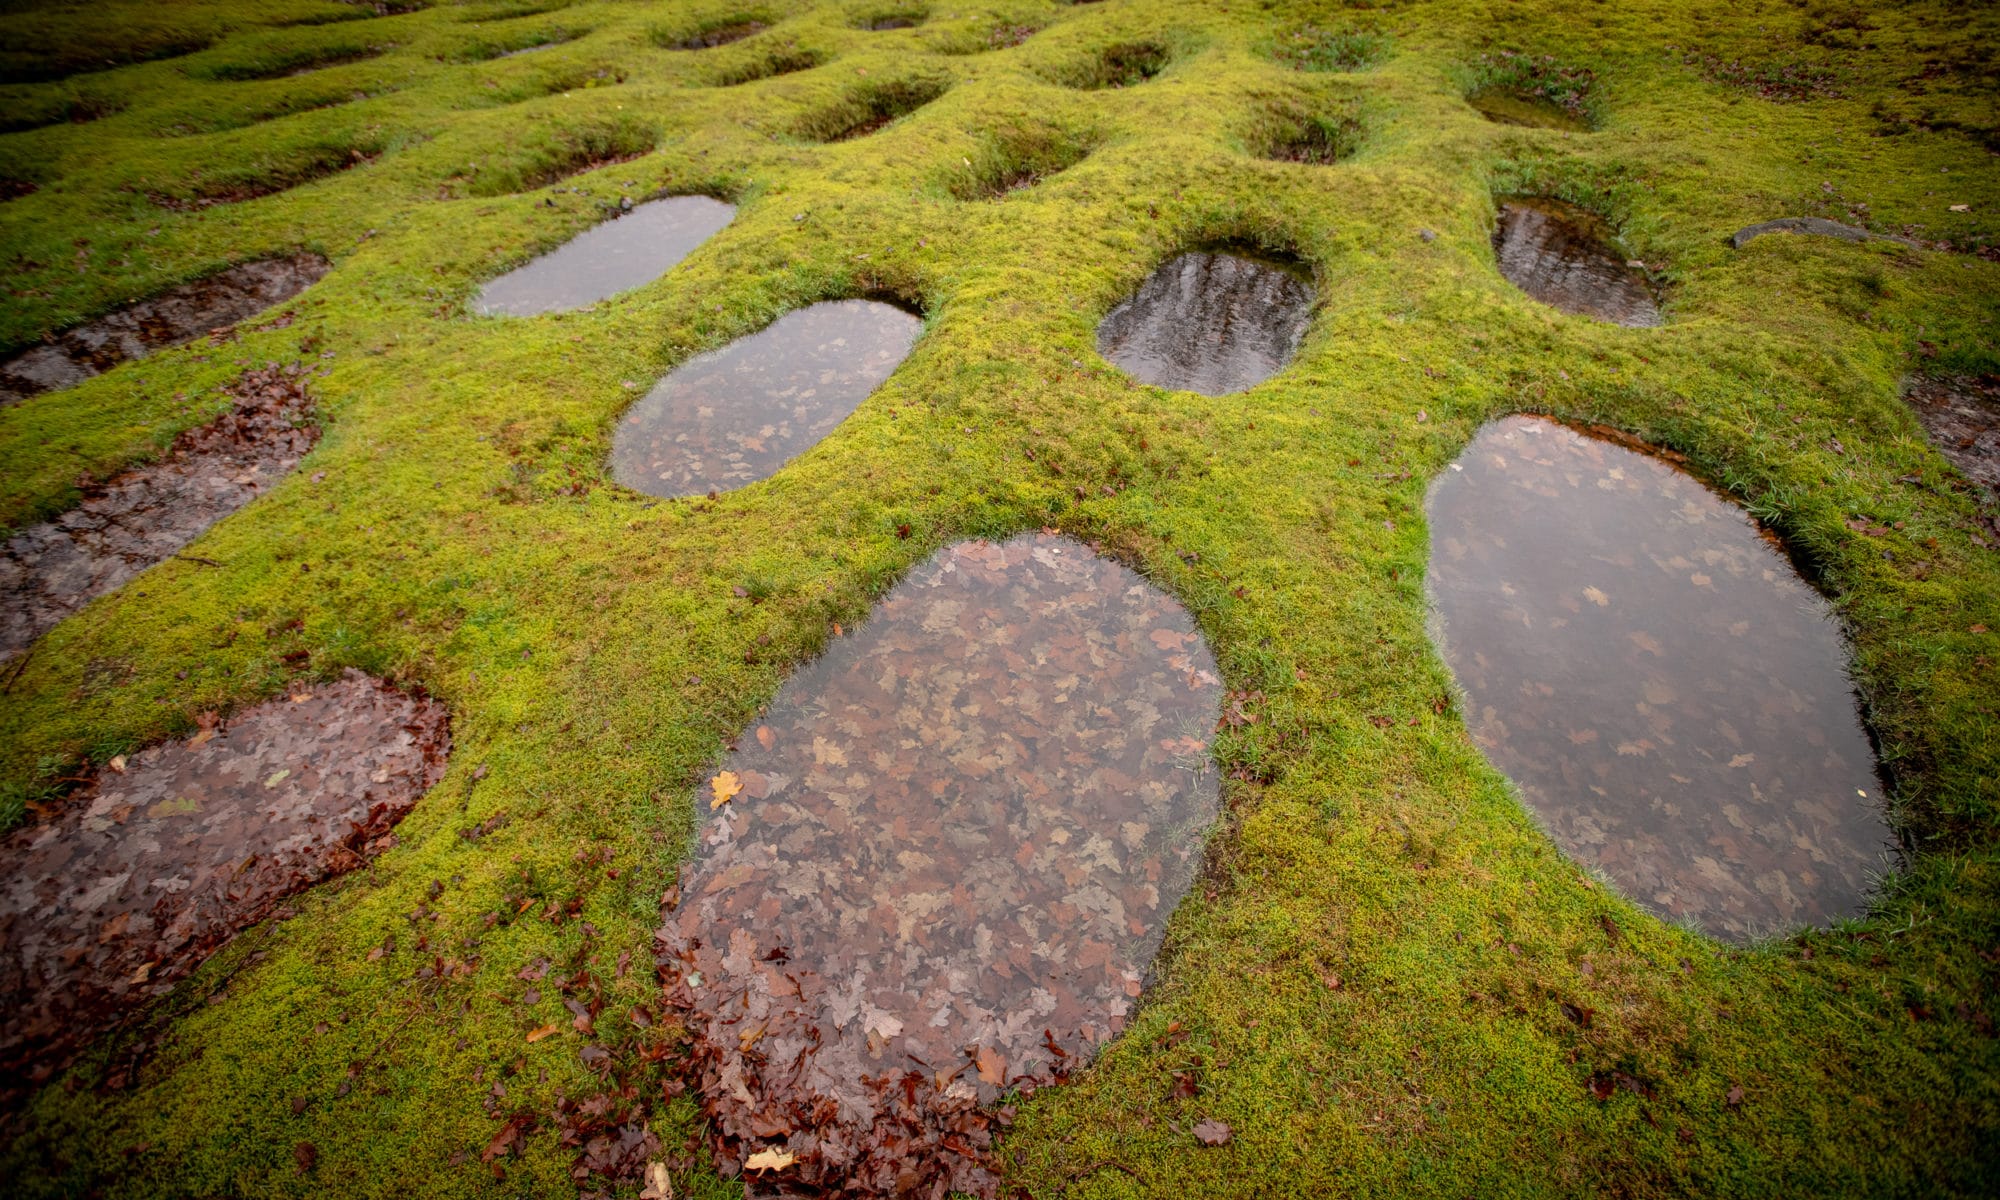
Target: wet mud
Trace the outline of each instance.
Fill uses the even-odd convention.
[[[21,351],[0,362],[0,406],[43,392],[71,386],[114,366],[232,325],[292,297],[325,275],[331,264],[316,255],[307,255],[245,263],[171,290],[62,333],[49,342]]]
[[[305,372],[297,364],[248,371],[230,387],[233,409],[209,424],[183,432],[163,458],[86,488],[82,502],[61,516],[22,531],[0,546],[0,663],[28,648],[39,636],[96,597],[118,587],[153,564],[172,557],[214,523],[264,492],[296,466],[318,438]]]
[[[1865,229],[1818,217],[1787,217],[1750,225],[1736,232],[1731,238],[1732,246],[1739,249],[1756,238],[1767,234],[1786,233],[1827,237],[1853,242],[1873,240],[1889,241],[1916,248],[1921,244],[1907,237],[1874,233]]]
[[[694,1062],[720,1165],[731,1172],[761,1148],[794,1153],[791,1184],[843,1188],[842,1195],[994,1194],[988,1149],[1000,1115],[984,1107],[1013,1086],[1028,1091],[1060,1078],[1123,1028],[1174,906],[1195,877],[1219,790],[1207,749],[1222,693],[1214,662],[1187,612],[1136,574],[1067,538],[1043,534],[949,546],[890,592],[870,621],[792,677],[699,801],[712,814],[658,932],[662,982],[695,1039]]]
[[[1903,393],[1936,449],[1969,480],[1989,490],[2000,491],[2000,376],[1917,376],[1907,382]]]
[[[822,302],[787,314],[763,330],[691,360],[671,372],[618,421],[610,463],[617,482],[640,492],[672,498],[733,489],[766,478],[824,438],[884,381],[909,353],[922,329],[922,320],[889,304],[864,300]]]
[[[1281,370],[1291,360],[1310,321],[1316,291],[1300,270],[1235,253],[1196,251],[1175,256],[1150,275],[1135,295],[1112,310],[1098,327],[1098,350],[1109,361],[1142,382],[1165,388],[1219,395],[1247,389]]]
[[[1433,546],[1429,582],[1444,657],[1467,695],[1471,734],[1564,851],[1664,918],[1693,923],[1711,936],[1738,941],[1858,914],[1871,891],[1871,874],[1893,866],[1893,847],[1871,749],[1845,669],[1846,648],[1828,605],[1743,512],[1667,462],[1541,419],[1512,416],[1487,426],[1434,488],[1428,504]]]
[[[1502,202],[1492,241],[1502,275],[1528,295],[1563,312],[1631,327],[1660,326],[1662,315],[1650,285],[1616,248],[1602,222],[1590,213],[1559,201],[1539,198]]]
[[[140,751],[72,796],[64,815],[8,836],[0,881],[0,1102],[12,1102],[51,1077],[92,1036],[172,985],[240,931],[267,918],[285,916],[281,901],[320,880],[356,867],[394,843],[392,828],[441,776],[449,746],[448,713],[440,702],[410,696],[351,670],[334,684],[296,684],[293,692],[221,722],[206,716],[194,737]]]
[[[1544,99],[1505,88],[1490,88],[1470,95],[1466,101],[1487,120],[1497,124],[1519,127],[1539,128],[1573,132],[1591,132],[1591,126],[1582,116]]]
[[[528,315],[573,310],[641,286],[660,277],[733,219],[735,206],[704,196],[677,196],[640,204],[625,214],[591,228],[556,249],[486,284],[472,306],[483,315]]]

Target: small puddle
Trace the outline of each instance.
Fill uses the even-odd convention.
[[[1912,247],[1920,247],[1921,243],[1908,237],[1875,233],[1869,230],[1818,217],[1786,217],[1754,224],[1739,230],[1730,237],[1732,246],[1739,249],[1751,241],[1766,234],[1783,233],[1826,237],[1852,242],[1863,242],[1873,240],[1888,241]]]
[[[1112,310],[1098,327],[1098,349],[1105,358],[1143,383],[1217,396],[1246,389],[1279,372],[1292,358],[1310,321],[1316,291],[1300,270],[1236,253],[1197,251],[1180,254],[1158,268],[1131,298]]]
[[[668,374],[618,421],[610,460],[614,476],[621,485],[652,495],[673,498],[734,489],[767,477],[825,437],[887,379],[912,349],[922,329],[921,319],[889,304],[865,300],[821,302],[786,314],[763,330],[692,359]]]
[[[1669,919],[1691,919],[1712,936],[1738,941],[1859,913],[1893,850],[1872,753],[1844,667],[1847,649],[1827,604],[1741,510],[1666,462],[1534,417],[1510,417],[1488,425],[1434,487],[1428,503],[1432,540],[1429,582],[1444,657],[1467,695],[1470,732],[1567,854],[1614,879],[1629,896]]]
[[[43,392],[72,386],[127,360],[141,358],[155,350],[179,344],[248,318],[299,293],[326,274],[331,264],[316,255],[308,254],[243,264],[171,290],[62,333],[49,342],[19,352],[0,362],[0,406]]]
[[[641,286],[659,278],[710,237],[729,224],[736,207],[703,195],[669,197],[637,205],[628,213],[591,228],[555,249],[486,284],[474,301],[474,310],[483,315],[529,315],[573,310]]]
[[[1629,327],[1653,327],[1663,322],[1649,283],[1617,251],[1603,222],[1587,211],[1547,198],[1503,201],[1492,240],[1502,275],[1530,296],[1567,314],[1586,316]]]
[[[0,1104],[46,1081],[107,1021],[164,992],[239,931],[283,912],[280,901],[331,875],[351,870],[394,843],[392,828],[440,778],[449,744],[447,709],[349,670],[336,684],[295,685],[295,692],[204,728],[189,740],[159,745],[131,755],[122,772],[107,768],[72,798],[64,815],[7,837],[0,912]]]
[[[162,460],[123,472],[106,483],[87,487],[81,504],[52,520],[26,529],[0,546],[0,663],[27,648],[39,636],[96,597],[119,586],[157,562],[174,556],[216,521],[243,506],[294,468],[317,439],[312,402],[300,366],[249,370],[229,388],[236,406],[214,422],[182,432]]]
[[[785,1148],[799,1157],[787,1180],[802,1187],[843,1184],[850,1195],[992,1193],[990,1104],[1009,1086],[1030,1090],[1064,1075],[1122,1028],[1174,907],[1195,876],[1219,792],[1207,749],[1222,693],[1214,662],[1186,611],[1135,573],[1062,536],[1024,535],[1002,543],[967,541],[945,548],[890,592],[869,622],[793,675],[716,780],[743,789],[708,821],[658,934],[667,996],[690,1029],[720,1163],[732,1171],[759,1149]]]
[[[1467,102],[1486,119],[1497,124],[1575,132],[1591,132],[1591,126],[1582,116],[1544,99],[1505,88],[1490,88],[1475,93],[1467,98]]]
[[[1981,377],[1944,377],[1916,376],[1907,382],[1904,395],[1935,447],[1947,460],[1975,484],[2000,492],[2000,376],[1989,375]]]

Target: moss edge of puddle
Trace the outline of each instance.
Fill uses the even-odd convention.
[[[1966,124],[1992,97],[1894,88],[1919,62],[1994,44],[1993,14],[1940,2],[1865,13],[1869,34],[1774,3],[1699,21],[1666,4],[1579,14],[1557,3],[1226,12],[1214,5],[1074,7],[1003,1],[890,34],[853,30],[832,4],[716,51],[665,52],[647,40],[664,11],[593,2],[482,26],[445,7],[367,21],[396,51],[327,71],[379,97],[207,136],[158,138],[149,113],[212,108],[327,79],[197,83],[166,60],[5,92],[127,101],[117,115],[0,137],[4,173],[42,188],[1,208],[0,252],[20,293],[0,317],[9,346],[230,262],[305,247],[336,261],[287,328],[168,352],[0,413],[0,523],[18,527],[68,504],[80,473],[108,474],[213,412],[237,365],[323,353],[325,439],[292,477],[188,549],[223,566],[170,560],[53,631],[10,682],[0,712],[0,774],[18,800],[70,766],[192,730],[195,713],[276,695],[301,648],[321,678],[350,665],[429,686],[454,707],[450,773],[398,828],[401,846],[217,955],[154,1014],[159,1044],[130,1092],[91,1090],[112,1043],[17,1119],[0,1171],[43,1193],[487,1195],[568,1187],[568,1157],[545,1126],[497,1184],[477,1156],[499,1125],[479,1108],[494,1066],[525,1060],[503,1111],[588,1092],[576,1033],[523,1042],[538,1018],[501,1003],[522,963],[579,949],[580,921],[481,924],[521,870],[542,899],[580,898],[601,970],[634,951],[607,1013],[648,996],[650,929],[693,825],[693,792],[761,701],[899,576],[947,541],[1056,525],[1135,565],[1187,605],[1259,720],[1218,740],[1225,790],[1210,879],[1181,905],[1139,1016],[1092,1070],[1028,1103],[1006,1147],[1014,1182],[1039,1194],[1755,1194],[1994,1190],[2000,1045],[1957,1009],[1992,1019],[2000,927],[2000,687],[2000,561],[1968,538],[1978,514],[1895,397],[1906,370],[1995,371],[2000,265],[1976,257],[1782,235],[1729,250],[1730,231],[1778,215],[1850,215],[1993,243],[2000,185],[1986,148],[1949,128],[1877,138],[1874,110]],[[1423,622],[1424,489],[1486,418],[1525,408],[1612,424],[1677,450],[1788,536],[1835,599],[1916,858],[1872,919],[1739,952],[1655,922],[1562,860],[1468,741]],[[815,299],[880,290],[927,297],[930,329],[895,377],[826,441],[768,482],[711,501],[645,502],[607,484],[611,422],[670,367]],[[1216,399],[1130,386],[1094,354],[1095,322],[1174,250],[1226,238],[1297,251],[1323,278],[1320,315],[1290,369],[1248,393]],[[486,323],[460,315],[479,283],[591,224],[605,205],[666,190],[727,194],[740,216],[665,279],[622,300],[558,318]],[[1666,328],[1626,331],[1559,316],[1514,293],[1491,266],[1492,196],[1547,191],[1600,210],[1668,285]],[[1606,120],[1591,136],[1490,125],[1461,101],[1477,54],[1502,47],[1548,54],[1595,70]],[[367,143],[380,158],[276,197],[178,215],[142,194],[198,165],[306,162],[319,146]],[[954,202],[945,184],[992,147],[966,131],[1042,124],[1102,142],[1090,159],[1001,202]],[[869,79],[918,70],[955,77],[954,91],[874,137],[820,148],[766,135]],[[1361,111],[1366,141],[1335,167],[1264,163],[1239,155],[1274,100]],[[1255,49],[1304,20],[1386,29],[1393,51],[1356,75],[1290,73]],[[651,155],[517,196],[472,194],[534,173],[558,123],[661,147]],[[1066,92],[1027,69],[1143,38],[1175,51],[1158,79],[1124,91]],[[723,90],[691,85],[774,35],[834,57],[818,69]],[[411,914],[438,880],[436,944],[481,939],[471,979],[418,981]],[[536,55],[469,65],[437,61],[457,44],[548,24],[591,31]],[[1845,97],[1771,103],[1709,62],[1830,78]],[[929,58],[911,49],[1013,23],[1045,26],[1015,49]],[[105,4],[88,18],[110,34],[161,10]],[[1211,1117],[1235,1129],[1228,1147],[1201,1148],[1185,1130]],[[694,1125],[681,1100],[653,1119],[669,1146]],[[738,1194],[699,1170],[674,1178],[682,1195]],[[475,845],[458,835],[504,810],[511,820]],[[1167,1098],[1197,1053],[1201,1094]],[[553,78],[574,88],[494,107]],[[190,5],[188,27],[243,20]],[[272,0],[272,18],[328,6]]]

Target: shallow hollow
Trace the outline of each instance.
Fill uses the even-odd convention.
[[[1518,197],[1501,201],[1492,241],[1500,274],[1531,297],[1570,315],[1579,315],[1629,327],[1650,327],[1662,324],[1662,317],[1651,283],[1620,249],[1607,222],[1585,209],[1548,197]]]
[[[526,315],[573,310],[644,285],[660,277],[733,219],[735,206],[708,196],[670,197],[643,203],[574,237],[559,247],[484,285],[473,303],[474,310],[485,315]]]
[[[355,868],[393,843],[392,828],[441,776],[449,746],[448,713],[440,702],[402,692],[351,670],[335,683],[294,682],[290,693],[219,722],[210,713],[194,737],[141,750],[70,796],[66,813],[8,837],[0,878],[0,1100],[47,1080],[89,1035],[144,1001],[160,995],[238,931],[282,912],[279,902],[322,878]]]
[[[658,497],[682,497],[738,488],[776,473],[787,461],[818,443],[882,384],[909,353],[922,329],[921,319],[894,305],[871,300],[852,299],[817,303],[785,314],[766,328],[678,366],[618,420],[610,463],[619,484]]]
[[[1252,137],[1252,150],[1260,158],[1314,165],[1329,165],[1349,157],[1360,148],[1364,132],[1361,121],[1351,113],[1307,113],[1285,110],[1274,110],[1268,114]]]
[[[1133,296],[1107,314],[1097,331],[1098,350],[1108,360],[1142,382],[1171,389],[1219,395],[1246,389],[1277,373],[1290,361],[1309,323],[1316,292],[1302,264],[1231,250],[1198,250],[1179,254],[1156,269]]]
[[[1633,899],[1667,918],[1692,922],[1713,936],[1741,940],[1858,913],[1893,851],[1873,759],[1845,669],[1846,647],[1828,606],[1743,512],[1663,460],[1535,417],[1510,417],[1486,426],[1434,487],[1428,502],[1432,549],[1428,580],[1441,650],[1466,696],[1470,732],[1568,855],[1610,877]]]
[[[898,1170],[986,1195],[977,1157],[944,1148],[953,1133],[976,1146],[986,1127],[975,1106],[1054,1079],[1121,1029],[1174,906],[1194,878],[1219,786],[1207,753],[1222,691],[1213,660],[1186,610],[1135,573],[1066,538],[1044,534],[950,545],[889,592],[867,623],[793,676],[702,796],[702,809],[716,805],[659,933],[669,1002],[685,1015],[705,1076],[748,1084],[710,1088],[703,1096],[725,1168],[760,1146],[787,1143],[800,1153],[795,1182],[845,1182],[862,1194],[889,1194]],[[828,1099],[816,1123],[801,1128],[794,1115]]]
[[[1108,45],[1074,61],[1052,67],[1045,72],[1047,78],[1060,85],[1083,90],[1115,89],[1135,86],[1156,77],[1170,61],[1170,53],[1166,47],[1153,42],[1133,42]]]
[[[1084,160],[1094,148],[1092,142],[1053,129],[1016,128],[984,138],[981,151],[976,156],[963,156],[964,164],[949,171],[945,189],[958,200],[973,201],[998,199],[1036,185]]]
[[[1505,86],[1494,86],[1480,89],[1467,96],[1467,103],[1490,122],[1519,127],[1541,128],[1574,132],[1590,132],[1594,126],[1583,112],[1567,108],[1540,95]]]
[[[867,136],[937,99],[948,89],[948,81],[936,78],[918,77],[867,83],[852,89],[841,99],[802,118],[794,126],[792,132],[800,138],[823,143],[841,142]]]

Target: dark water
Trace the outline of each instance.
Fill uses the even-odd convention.
[[[1587,212],[1551,199],[1522,199],[1502,203],[1493,240],[1501,274],[1530,296],[1565,312],[1632,327],[1649,327],[1661,324],[1661,315],[1649,284],[1610,243],[1600,221]]]
[[[920,319],[894,306],[863,299],[819,303],[786,314],[767,328],[679,366],[622,416],[616,429],[611,460],[614,476],[622,485],[657,496],[678,497],[737,488],[772,475],[788,461],[823,439],[891,374],[912,349],[923,325]]]
[[[1826,237],[1853,242],[1876,240],[1889,241],[1918,248],[1921,244],[1908,237],[1876,233],[1869,230],[1818,217],[1786,217],[1754,224],[1739,230],[1731,237],[1732,246],[1739,249],[1756,238],[1767,234],[1784,233]]]
[[[1468,103],[1483,116],[1496,123],[1520,127],[1544,128],[1575,132],[1588,132],[1590,127],[1582,117],[1548,101],[1502,88],[1494,88],[1477,93],[1468,98]]]
[[[728,223],[736,212],[734,206],[705,196],[678,196],[640,204],[624,215],[595,226],[555,249],[485,285],[474,302],[475,311],[485,315],[525,315],[574,310],[656,280]]]
[[[1316,292],[1310,283],[1280,266],[1235,254],[1199,251],[1180,254],[1157,269],[1131,298],[1112,310],[1098,328],[1098,348],[1104,357],[1140,381],[1165,388],[1219,395],[1246,389],[1277,373],[1288,363],[1309,323]]]
[[[1911,405],[1929,437],[1940,453],[1969,479],[1989,489],[2000,490],[2000,375],[1977,377],[1917,376],[1907,382],[1903,398]]]
[[[1002,543],[962,542],[943,550],[890,592],[867,623],[792,677],[716,778],[743,788],[709,820],[660,934],[670,986],[717,1082],[703,1098],[717,1129],[752,1146],[815,1134],[828,1157],[801,1170],[860,1180],[897,1156],[896,1140],[866,1142],[902,1090],[870,1087],[863,1079],[910,1071],[932,1129],[1018,1080],[1047,1080],[1058,1048],[1076,1063],[1122,1028],[1173,907],[1194,878],[1218,798],[1208,747],[1222,692],[1214,662],[1185,610],[1136,574],[1061,536],[1024,535]],[[965,1190],[988,1194],[947,1155],[926,1167]],[[838,1105],[815,1124],[798,1115],[824,1096]]]
[[[47,1078],[78,1045],[123,1010],[160,994],[238,931],[275,914],[283,898],[326,876],[352,869],[394,843],[391,828],[441,776],[449,744],[448,714],[441,702],[414,698],[351,670],[334,684],[307,684],[218,724],[210,713],[194,738],[138,751],[70,797],[65,815],[7,837],[0,875],[0,1100]]]
[[[1429,501],[1432,549],[1429,583],[1446,659],[1469,699],[1467,719],[1475,740],[1514,783],[1559,845],[1579,862],[1607,873],[1630,896],[1671,919],[1690,918],[1714,936],[1737,940],[1858,913],[1870,891],[1869,873],[1890,866],[1891,843],[1872,757],[1845,670],[1846,649],[1826,604],[1740,510],[1662,461],[1537,418],[1511,417],[1488,425],[1435,487]]]
[[[185,342],[239,322],[293,296],[323,276],[331,265],[318,255],[307,255],[245,263],[153,297],[60,334],[53,342],[32,347],[0,362],[0,405],[14,402],[44,391],[72,386],[127,360],[144,357],[152,351]]]

